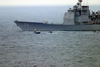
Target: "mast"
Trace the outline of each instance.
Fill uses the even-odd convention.
[[[82,2],[82,0],[77,0],[80,2],[80,6]]]
[[[80,11],[82,7],[81,3],[82,5],[82,0],[77,0],[80,1],[76,4],[78,5],[78,9],[80,9]]]

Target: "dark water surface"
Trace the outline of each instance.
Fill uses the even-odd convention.
[[[95,33],[91,31],[53,31],[53,33],[48,33],[48,31],[41,31],[41,34],[34,34],[34,32],[32,31],[20,31],[22,30],[18,27],[16,25],[13,21],[16,20],[35,21],[39,21],[48,20],[48,22],[53,23],[61,23],[63,22],[63,18],[64,12],[68,9],[65,7],[26,7],[0,7],[0,67],[100,67],[100,32],[97,32]]]

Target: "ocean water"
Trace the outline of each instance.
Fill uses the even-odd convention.
[[[67,6],[39,6],[41,7],[35,6],[30,6],[26,7],[24,6],[22,7],[0,7],[0,67],[100,67],[100,32],[98,31],[94,33],[93,31],[53,31],[53,33],[48,33],[48,31],[41,31],[41,34],[34,34],[34,32],[32,31],[23,31],[13,22],[14,20],[31,21],[43,21],[48,20],[49,23],[62,23],[63,21],[64,12],[66,12],[68,8]],[[100,6],[90,6],[91,10],[96,10],[100,9]]]

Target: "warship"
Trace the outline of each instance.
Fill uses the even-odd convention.
[[[63,19],[63,23],[61,24],[51,24],[47,22],[49,21],[41,22],[34,22],[20,21],[16,20],[14,21],[17,25],[18,26],[24,31],[35,31],[33,30],[37,29],[41,31],[99,31],[100,29],[100,11],[95,12],[93,11],[90,12],[89,6],[86,6],[82,5],[82,0],[78,0],[78,3],[77,4],[72,7],[74,8],[70,8],[66,11],[68,12],[65,12]]]

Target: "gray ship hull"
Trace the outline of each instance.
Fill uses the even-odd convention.
[[[56,24],[50,24],[39,22],[30,22],[18,21],[14,21],[17,25],[18,26],[24,31],[32,31],[36,29],[40,30],[41,31],[95,31],[93,30],[99,31],[100,29],[100,25],[95,25],[97,24],[91,25],[70,25]]]

